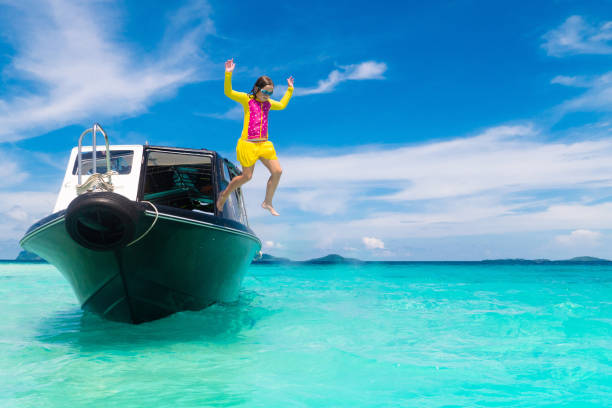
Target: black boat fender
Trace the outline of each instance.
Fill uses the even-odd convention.
[[[123,247],[133,240],[137,224],[141,211],[136,207],[136,203],[121,195],[110,192],[92,192],[80,195],[71,202],[66,211],[65,224],[68,233],[74,241],[86,248],[98,251],[108,251]]]

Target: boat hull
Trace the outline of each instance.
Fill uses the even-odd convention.
[[[143,235],[157,217],[154,227],[139,240],[130,245],[110,251],[99,251],[86,248],[75,242],[66,231],[64,215],[62,211],[33,226],[20,243],[23,248],[38,255],[52,264],[59,270],[71,285],[83,309],[97,313],[110,320],[132,323],[140,323],[161,318],[176,312],[187,310],[199,310],[217,302],[231,302],[237,300],[242,280],[254,256],[261,248],[261,242],[245,227],[222,225],[216,224],[210,215],[207,220],[194,220],[178,214],[157,214],[147,211],[141,216],[137,226],[138,235]]]

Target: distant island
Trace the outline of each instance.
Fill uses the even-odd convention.
[[[41,258],[37,255],[33,253],[24,250],[20,252],[15,260],[21,262],[47,262]]]
[[[487,259],[479,261],[367,261],[351,258],[346,258],[337,254],[332,254],[319,258],[312,259],[304,261],[294,261],[287,258],[280,258],[267,254],[263,254],[261,258],[253,260],[252,264],[302,264],[321,265],[344,264],[390,263],[450,263],[448,262],[467,263],[498,264],[597,264],[612,264],[612,261],[605,259],[587,256],[576,257],[565,260],[536,259],[532,260],[518,258],[506,259]]]
[[[320,258],[310,259],[312,260],[303,261],[300,263],[311,264],[360,264],[366,262],[357,259],[351,258],[346,258],[341,256],[337,254],[330,254]]]
[[[290,263],[294,262],[287,258],[274,257],[274,256],[267,254],[262,254],[261,257],[257,258],[257,256],[252,262],[252,263],[263,264],[276,264]]]
[[[308,264],[319,265],[342,264],[360,264],[366,262],[356,259],[343,257],[337,254],[330,254],[326,256],[319,258],[312,259],[304,261],[294,261],[287,258],[283,258],[275,257],[271,255],[267,254],[261,254],[263,255],[259,258],[254,259],[252,263],[257,264]]]
[[[373,263],[387,263],[391,264],[414,263],[470,263],[493,264],[505,264],[509,265],[524,264],[528,265],[545,264],[612,264],[611,260],[587,256],[575,257],[570,259],[564,260],[534,259],[532,260],[519,258],[499,259],[487,259],[479,261],[365,261],[353,258],[347,258],[337,254],[331,254],[318,258],[302,261],[295,261],[287,258],[277,257],[263,253],[260,258],[255,258],[252,262],[253,264],[268,265],[272,264],[285,265],[293,264],[298,265],[348,265],[346,264],[359,265]],[[24,250],[20,252],[15,260],[1,260],[5,262],[47,262],[35,254]]]
[[[21,251],[15,259],[0,259],[0,263],[47,263],[47,261],[32,253],[27,251]]]
[[[481,263],[500,264],[572,264],[595,263],[603,264],[608,263],[612,263],[610,260],[587,256],[582,256],[580,257],[576,257],[566,260],[560,260],[538,259],[533,260],[521,259],[504,259],[486,260],[480,261]]]

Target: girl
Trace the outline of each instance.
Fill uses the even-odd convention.
[[[258,159],[267,167],[271,174],[267,184],[265,199],[261,206],[277,217],[279,213],[273,208],[272,200],[280,179],[282,172],[273,144],[268,139],[268,116],[269,110],[281,110],[286,107],[292,95],[294,80],[292,76],[287,79],[288,88],[280,102],[270,99],[274,88],[272,80],[266,76],[259,77],[249,94],[232,90],[231,79],[235,66],[233,58],[225,62],[225,70],[224,93],[231,99],[241,103],[244,109],[244,121],[242,134],[236,147],[237,157],[243,168],[242,175],[234,177],[219,197],[216,204],[220,213],[227,199],[232,192],[247,182],[252,178],[255,163]]]

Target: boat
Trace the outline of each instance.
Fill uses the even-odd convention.
[[[261,241],[249,227],[242,193],[239,188],[229,197],[222,211],[218,211],[215,204],[217,197],[233,177],[242,173],[235,165],[212,150],[142,145],[111,145],[104,129],[97,123],[82,133],[72,151],[53,213],[32,225],[19,242],[22,247],[54,265],[71,285],[82,309],[96,313],[109,320],[137,324],[154,320],[185,310],[200,310],[218,302],[226,303],[237,301],[243,278],[252,260],[261,250]],[[92,146],[82,146],[83,137],[91,134]],[[104,144],[95,146],[98,133],[104,136]]]

